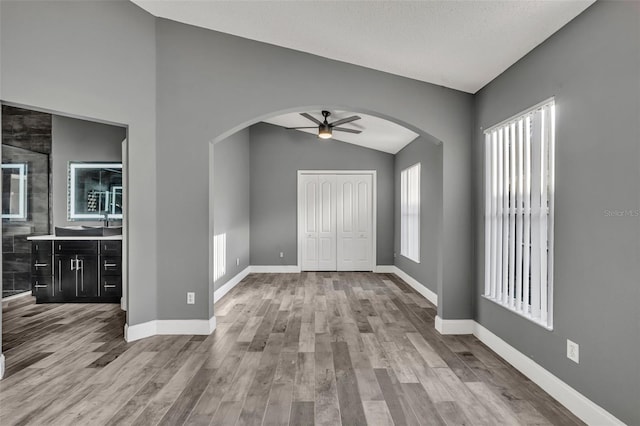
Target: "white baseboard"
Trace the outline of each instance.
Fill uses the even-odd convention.
[[[209,335],[216,329],[216,319],[214,315],[208,320],[199,320],[195,319],[181,320],[156,320],[130,326],[125,325],[125,341],[132,342],[144,338],[156,335]]]
[[[219,300],[238,284],[251,272],[252,268],[250,265],[243,270],[235,276],[228,281],[218,289],[214,291],[214,298],[213,300],[215,304]]]
[[[302,271],[298,265],[253,265],[249,267],[251,268],[251,273],[299,273]]]
[[[625,425],[620,420],[592,401],[525,355],[506,342],[483,326],[474,321],[474,327],[473,334],[481,341],[509,363],[553,397],[583,421],[590,425]]]
[[[408,284],[415,290],[432,303],[436,306],[438,306],[438,295],[429,289],[414,278],[401,269],[394,265],[390,265],[393,269],[393,273],[395,274]]]
[[[437,331],[441,334],[452,335],[456,335],[473,334],[475,327],[475,321],[468,319],[444,320],[440,317],[436,315],[435,322],[435,327]]]
[[[393,273],[399,277],[408,284],[415,290],[428,300],[437,307],[438,298],[437,294],[430,290],[408,274],[396,266],[394,265],[377,265],[374,270],[375,273]]]
[[[2,379],[4,375],[5,369],[5,358],[3,354],[0,354],[0,379]]]
[[[2,302],[6,302],[18,299],[29,296],[33,296],[32,291],[28,291],[14,295],[2,298],[1,300]]]
[[[396,273],[396,266],[392,265],[377,265],[374,270],[375,273]]]
[[[473,334],[482,342],[515,368],[535,383],[588,425],[624,425],[624,423],[590,400],[576,390],[525,355],[480,324],[473,320],[444,320],[436,315],[435,322],[435,329],[442,334]]]

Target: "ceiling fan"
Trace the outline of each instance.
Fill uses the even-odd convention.
[[[319,120],[307,113],[300,113],[300,115],[317,124],[318,132],[318,137],[322,139],[328,139],[332,137],[332,131],[338,131],[358,134],[362,132],[359,130],[337,127],[339,126],[362,118],[356,115],[335,121],[331,123],[328,122],[328,118],[331,114],[329,111],[323,110],[322,113],[324,121]],[[315,125],[310,127],[290,127],[285,129],[291,130],[296,129],[312,129],[317,127]]]

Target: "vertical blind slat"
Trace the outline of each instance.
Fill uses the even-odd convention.
[[[485,276],[485,289],[484,294],[486,295],[490,294],[491,288],[491,223],[492,219],[491,208],[491,181],[492,177],[491,170],[491,161],[492,151],[491,137],[488,132],[485,136],[485,174],[484,178],[485,186],[485,218],[484,222],[485,242],[485,260],[484,264]]]
[[[492,144],[491,155],[492,155],[491,170],[492,179],[491,186],[491,207],[492,211],[491,226],[491,260],[490,264],[491,272],[491,290],[490,295],[493,299],[496,295],[497,279],[496,269],[497,261],[497,211],[497,132],[493,132],[491,136],[492,140]]]
[[[509,295],[508,290],[508,285],[509,279],[508,275],[509,271],[509,232],[510,228],[509,205],[510,179],[510,161],[509,150],[510,136],[509,127],[504,127],[503,146],[503,192],[502,196],[503,210],[503,239],[502,246],[503,250],[502,263],[502,302],[507,303]]]
[[[549,122],[549,111],[548,107],[544,107],[541,111],[541,122],[540,153],[541,157],[540,162],[540,221],[539,238],[540,244],[538,249],[540,253],[540,318],[542,322],[547,322],[547,289],[545,284],[547,277],[547,260],[548,256],[547,249],[547,226],[548,192],[547,187],[548,181],[547,177],[548,163]]]
[[[517,161],[518,165],[517,170],[517,192],[516,199],[517,203],[516,238],[516,300],[516,306],[518,310],[522,310],[523,269],[522,271],[523,235],[523,205],[524,173],[523,156],[524,150],[523,133],[524,119],[519,119],[517,126]]]
[[[532,178],[531,185],[531,303],[531,315],[535,318],[539,318],[540,314],[540,294],[541,242],[540,238],[541,228],[541,174],[542,126],[542,116],[541,111],[536,111],[532,118],[531,159]]]
[[[526,117],[524,121],[524,153],[523,157],[524,169],[523,209],[523,229],[524,231],[523,246],[523,311],[527,313],[530,302],[529,294],[530,278],[530,209],[531,187],[531,148],[530,137],[531,121],[530,117]]]
[[[508,302],[511,307],[515,306],[515,267],[516,263],[515,256],[515,244],[512,242],[515,241],[516,223],[516,171],[517,167],[516,156],[516,126],[514,122],[509,126],[510,138],[510,144],[509,148],[510,162],[509,211],[509,234],[510,238],[509,249],[509,298]]]
[[[503,193],[503,148],[503,129],[499,129],[498,132],[497,159],[498,163],[496,172],[497,176],[498,188],[496,203],[497,203],[497,232],[496,255],[496,298],[501,300],[502,294],[502,285],[503,281],[502,276],[502,253],[503,249],[502,244],[503,240],[502,236],[503,232],[503,205],[502,201]]]

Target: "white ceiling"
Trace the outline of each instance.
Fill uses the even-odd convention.
[[[596,0],[553,0],[387,1],[331,1],[323,0],[289,1],[145,0],[131,0],[153,15],[309,53],[371,68],[472,93],[477,91],[588,7]]]
[[[329,123],[357,114],[361,119],[350,123],[338,126],[363,131],[359,134],[334,131],[332,139],[357,145],[389,153],[395,154],[420,135],[402,126],[387,120],[365,114],[334,110],[329,118]],[[301,116],[297,112],[277,116],[264,121],[271,124],[288,127],[314,126],[313,122]],[[323,122],[321,111],[307,111],[312,116]],[[317,135],[317,127],[313,129],[298,130]]]

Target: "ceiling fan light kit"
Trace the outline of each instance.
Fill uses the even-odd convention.
[[[362,118],[356,115],[338,120],[332,123],[328,123],[328,118],[331,114],[329,111],[323,110],[322,113],[324,121],[319,120],[307,113],[300,113],[300,115],[318,125],[318,138],[323,139],[330,139],[334,130],[339,131],[357,134],[362,132],[359,130],[336,127]],[[316,127],[289,127],[288,130],[315,128]]]

